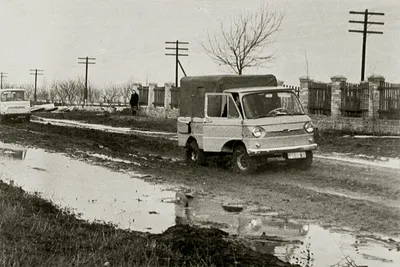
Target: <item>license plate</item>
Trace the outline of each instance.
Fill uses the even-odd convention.
[[[306,153],[304,152],[291,152],[293,153],[288,153],[288,159],[295,159],[302,158],[306,158]]]

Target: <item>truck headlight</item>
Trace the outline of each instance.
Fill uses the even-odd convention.
[[[305,122],[304,128],[307,133],[313,133],[314,131],[314,126],[311,122],[307,122],[306,124]]]
[[[262,136],[263,132],[262,128],[260,127],[254,127],[252,130],[252,135],[256,138],[260,138]]]

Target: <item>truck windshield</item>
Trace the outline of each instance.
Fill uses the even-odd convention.
[[[245,95],[242,99],[244,111],[246,118],[250,119],[254,119],[262,117],[289,116],[296,115],[303,115],[304,113],[303,109],[294,93],[290,92],[258,92]]]
[[[23,91],[4,91],[6,92],[1,92],[1,100],[2,102],[17,101],[25,101],[25,92]]]

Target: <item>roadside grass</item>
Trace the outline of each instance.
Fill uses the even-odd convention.
[[[20,188],[9,185],[0,180],[0,266],[129,266],[191,266],[195,267],[210,266],[292,266],[279,260],[274,256],[254,251],[242,243],[227,238],[227,234],[217,229],[209,229],[187,226],[175,226],[168,229],[162,234],[151,234],[117,229],[112,224],[89,223],[83,220],[75,218],[71,213],[65,210],[61,210],[48,201],[41,199],[39,195],[26,193]]]
[[[165,244],[155,244],[150,235],[118,230],[109,225],[101,224],[89,224],[82,220],[77,219],[66,211],[60,211],[50,203],[36,196],[25,193],[22,189],[13,187],[0,182],[0,266],[103,266],[107,261],[113,266],[160,266],[167,263],[160,258],[169,255],[173,257],[179,257]]]

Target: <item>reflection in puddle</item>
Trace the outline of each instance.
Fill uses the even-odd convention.
[[[5,181],[12,181],[28,192],[39,192],[41,196],[64,208],[68,208],[77,214],[82,214],[82,218],[91,221],[97,221],[111,222],[122,228],[127,228],[146,232],[150,227],[152,232],[161,232],[170,226],[174,225],[174,205],[169,203],[162,203],[161,199],[175,196],[175,191],[162,191],[163,187],[151,185],[139,179],[141,175],[134,173],[120,173],[98,166],[93,166],[83,162],[69,158],[63,155],[52,153],[48,153],[42,150],[34,149],[25,150],[24,156],[10,158],[9,155],[16,155],[24,149],[15,145],[14,153],[9,153],[11,146],[0,143],[0,147],[5,148],[0,150],[0,178]],[[151,215],[148,211],[156,211],[160,215]]]
[[[243,238],[256,250],[274,254],[284,260],[304,266],[329,266],[339,263],[345,267],[346,260],[354,260],[358,266],[400,266],[400,247],[398,243],[382,242],[373,237],[357,236],[350,233],[332,232],[321,227],[276,218],[276,212],[266,208],[237,203],[235,205],[241,208],[235,212],[223,205],[228,200],[177,192],[158,185],[153,185],[143,181],[141,174],[115,172],[108,169],[72,159],[60,154],[48,153],[42,150],[25,148],[0,143],[0,178],[5,181],[12,182],[29,192],[38,192],[43,197],[50,200],[62,208],[68,208],[77,214],[81,214],[81,218],[90,221],[110,222],[121,228],[159,233],[176,224],[192,224],[207,227],[217,227],[229,233]],[[308,255],[314,260],[311,264]],[[262,210],[267,212],[255,212]]]

